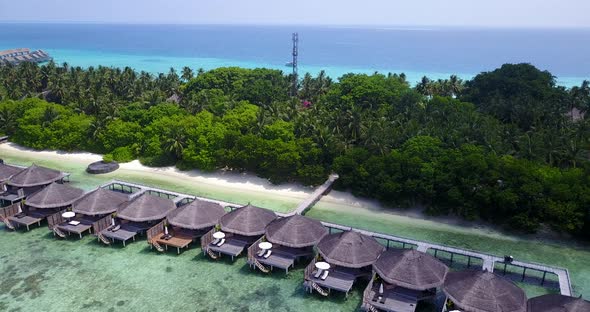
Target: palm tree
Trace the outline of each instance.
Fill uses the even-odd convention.
[[[178,159],[182,159],[182,154],[186,145],[187,141],[186,134],[182,130],[178,128],[173,128],[169,138],[168,136],[165,142],[165,148],[170,152]]]
[[[17,117],[16,113],[4,106],[0,111],[0,120],[1,128],[7,134],[12,134],[16,131],[17,125]]]
[[[191,80],[194,76],[194,74],[193,70],[189,67],[185,66],[184,68],[183,66],[181,77],[183,81],[187,82]]]

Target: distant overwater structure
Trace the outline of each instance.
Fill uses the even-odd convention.
[[[31,51],[30,49],[26,48],[19,48],[13,49],[0,51],[0,65],[10,64],[17,65],[24,62],[41,63],[46,62],[52,60],[51,56],[46,52],[42,50]]]

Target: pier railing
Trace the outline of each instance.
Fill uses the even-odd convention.
[[[535,284],[542,286],[546,286],[548,276],[557,278],[561,295],[572,295],[571,282],[568,269],[548,266],[531,262],[512,261],[506,263],[504,257],[502,257],[486,253],[462,249],[434,244],[427,242],[416,240],[380,233],[357,229],[350,227],[327,222],[321,222],[328,229],[330,233],[353,230],[369,236],[373,237],[382,243],[388,248],[415,248],[419,251],[426,252],[431,254],[442,261],[450,265],[461,265],[464,267],[471,267],[478,266],[489,271],[494,271],[496,264],[500,264],[510,268],[514,268],[522,270],[517,274],[512,272],[506,273],[506,276],[514,280]]]

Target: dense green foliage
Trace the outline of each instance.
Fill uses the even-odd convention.
[[[426,77],[413,89],[402,75],[375,75],[347,74],[335,82],[321,73],[316,77],[306,74],[300,82],[298,98],[289,97],[290,77],[276,70],[261,69],[221,68],[206,72],[185,68],[180,76],[174,71],[156,76],[147,73],[101,67],[85,69],[49,64],[41,67],[25,63],[19,67],[0,67],[0,132],[11,135],[14,142],[38,149],[84,150],[104,153],[106,160],[129,161],[138,157],[144,164],[155,166],[176,165],[182,169],[215,170],[219,168],[253,172],[274,182],[296,181],[312,185],[321,183],[331,171],[340,173],[338,187],[397,206],[424,206],[433,214],[453,214],[472,219],[482,219],[531,233],[544,224],[558,230],[586,237],[590,231],[590,167],[589,160],[590,120],[573,120],[569,114],[573,108],[584,113],[590,106],[590,88],[587,83],[569,90],[555,85],[552,75],[527,64],[505,65],[494,71],[480,74],[466,83],[452,75],[448,80],[431,81]]]

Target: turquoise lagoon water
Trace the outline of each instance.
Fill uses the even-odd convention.
[[[154,73],[168,71],[170,67],[181,68],[185,66],[208,69],[224,66],[259,67],[275,68],[290,72],[285,63],[291,60],[291,32],[299,32],[299,71],[301,75],[306,72],[315,73],[324,70],[334,79],[348,72],[367,73],[380,72],[405,73],[410,82],[417,82],[424,75],[434,79],[445,78],[454,73],[466,80],[479,72],[492,70],[506,63],[527,62],[554,74],[559,84],[567,86],[578,85],[584,79],[590,79],[590,44],[586,39],[590,34],[590,29],[493,29],[471,28],[420,28],[299,26],[213,25],[49,24],[0,23],[2,27],[0,34],[0,49],[23,47],[47,50],[58,63],[67,62],[72,65],[85,67],[103,65],[108,66],[129,67]]]

